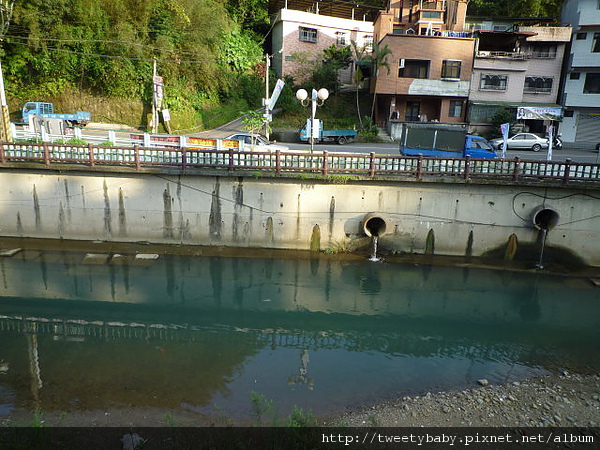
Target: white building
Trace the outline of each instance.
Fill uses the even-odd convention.
[[[564,142],[591,143],[595,144],[600,142],[600,0],[564,0],[561,21],[570,23],[573,28],[570,55],[567,62],[563,92],[561,102],[565,108],[563,121],[560,128]]]
[[[277,76],[282,77],[288,75],[294,76],[298,81],[302,81],[303,77],[301,59],[312,60],[321,58],[322,51],[333,44],[340,47],[350,46],[351,40],[356,41],[359,47],[371,48],[373,36],[373,22],[365,20],[355,20],[312,13],[284,8],[279,11],[274,20],[272,35],[272,66]],[[351,68],[340,74],[340,83],[351,83]]]

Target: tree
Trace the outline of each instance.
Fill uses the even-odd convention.
[[[373,43],[373,50],[371,54],[369,59],[372,64],[374,73],[376,78],[376,83],[379,73],[379,69],[383,67],[387,68],[387,73],[390,74],[390,68],[388,58],[392,53],[389,48],[387,42],[383,47],[376,43]],[[371,113],[371,121],[374,122],[374,115],[376,99],[376,84],[375,86],[375,90],[373,94],[373,97]]]
[[[255,135],[260,133],[260,131],[264,125],[264,119],[261,113],[257,111],[252,110],[244,112],[244,116],[242,119],[243,124],[243,128],[248,131],[252,134],[251,141],[251,147],[254,151],[255,141]],[[268,122],[266,126],[270,126]]]
[[[361,63],[364,63],[368,57],[365,46],[358,47],[357,41],[351,40],[351,50],[353,58],[355,62],[355,66],[352,78],[354,84],[356,89],[355,91],[356,95],[356,104],[358,117],[361,129],[363,126],[362,119],[360,111],[359,96],[359,86],[363,78],[363,72],[361,68]]]

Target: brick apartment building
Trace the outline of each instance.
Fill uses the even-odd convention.
[[[466,104],[468,100],[475,44],[475,40],[464,30],[467,0],[424,1],[404,2],[400,0],[390,0],[387,10],[380,12],[374,24],[374,39],[380,47],[388,47],[391,53],[387,59],[390,69],[380,68],[371,85],[376,97],[375,119],[378,126],[390,128],[390,122],[415,121],[427,121],[453,123],[465,123]]]

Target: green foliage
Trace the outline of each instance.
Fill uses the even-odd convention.
[[[494,114],[491,119],[492,131],[492,136],[497,137],[501,135],[500,126],[501,124],[508,123],[512,126],[515,122],[515,118],[513,114],[511,114],[509,110],[505,108],[498,108]]]
[[[504,17],[548,17],[559,20],[563,0],[521,0],[517,1],[511,0],[470,0],[467,13],[473,16]]]
[[[304,412],[302,409],[297,406],[294,406],[293,410],[287,421],[287,427],[313,427],[318,426],[318,422],[311,411]]]
[[[200,120],[200,112],[229,100],[232,96],[245,102],[244,109],[257,104],[255,65],[262,59],[261,38],[248,28],[253,25],[268,24],[268,3],[258,0],[112,0],[108,2],[97,0],[38,0],[15,3],[13,16],[3,42],[3,65],[10,101],[55,100],[62,95],[71,95],[77,100],[77,92],[86,92],[86,99],[95,96],[141,101],[149,106],[152,96],[153,60],[157,63],[158,75],[164,76],[165,106],[169,108],[174,121],[183,114]],[[251,95],[239,94],[240,81],[245,82]],[[87,105],[81,104],[74,107],[85,110]]]
[[[262,49],[258,41],[249,33],[241,33],[237,31],[232,31],[228,33],[223,33],[222,42],[222,47],[220,48],[219,59],[220,63],[228,67],[234,72],[241,73],[254,67],[262,58]]]

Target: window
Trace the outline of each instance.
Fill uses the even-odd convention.
[[[532,47],[532,56],[535,58],[554,59],[557,55],[557,44],[539,44]]]
[[[441,21],[442,15],[441,17],[442,13],[439,11],[422,11],[421,16],[422,19],[440,19]]]
[[[442,64],[442,70],[441,77],[449,79],[460,79],[461,65],[461,61],[453,60],[444,60]]]
[[[449,113],[449,117],[462,117],[463,101],[461,100],[451,100],[450,102]]]
[[[507,90],[507,75],[500,75],[482,74],[480,82],[480,90],[486,90],[488,89],[493,90]]]
[[[587,73],[583,92],[590,94],[600,94],[600,73]]]
[[[408,121],[419,121],[420,117],[420,102],[416,101],[407,101],[406,104],[405,120]]]
[[[313,28],[300,27],[299,30],[299,40],[305,42],[311,42],[316,43],[317,41],[317,30]]]
[[[578,32],[576,35],[576,40],[585,40],[587,36],[587,33],[585,32]]]
[[[412,78],[427,79],[429,72],[429,65],[430,61],[426,60],[417,60],[399,59],[399,69],[398,76],[401,77]]]
[[[342,32],[337,32],[335,33],[336,37],[336,45],[343,46],[347,45],[346,44],[346,33]]]
[[[564,113],[564,117],[570,118],[574,117],[574,111],[572,110],[565,110]]]
[[[570,72],[569,78],[572,80],[576,80],[580,79],[580,72],[572,72],[571,74]]]
[[[365,35],[364,38],[364,47],[365,51],[370,52],[372,52],[373,48],[373,36],[371,35]]]
[[[508,26],[506,25],[494,25],[493,27],[493,31],[498,32],[503,32],[507,30],[508,28]]]
[[[527,93],[549,93],[552,91],[553,79],[552,77],[525,77],[524,92]]]
[[[592,47],[592,52],[600,52],[600,32],[595,32],[594,35]]]

